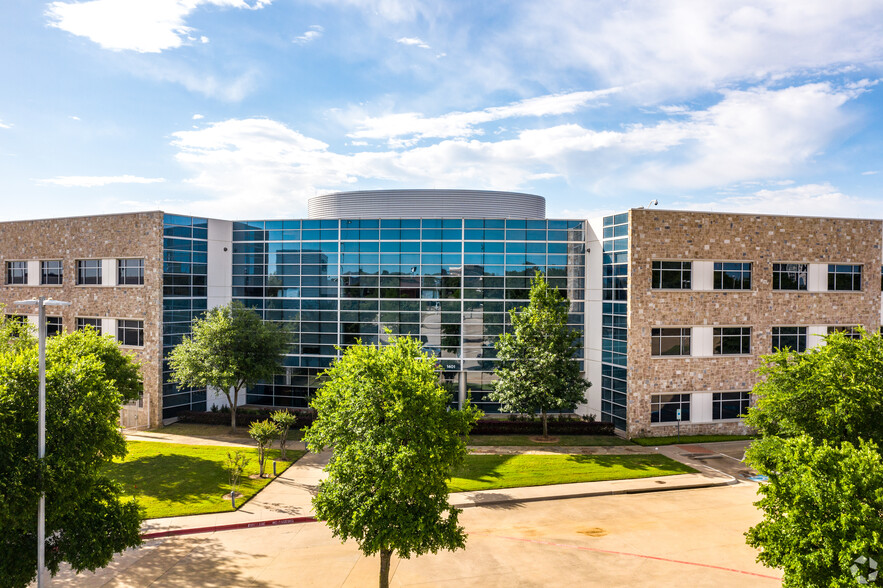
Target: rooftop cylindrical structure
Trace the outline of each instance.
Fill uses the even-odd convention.
[[[515,192],[471,190],[435,189],[374,190],[332,193],[311,198],[308,202],[308,215],[310,219],[410,218],[486,218],[545,219],[545,198],[535,195]]]

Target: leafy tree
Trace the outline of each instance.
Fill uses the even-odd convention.
[[[135,502],[120,500],[121,488],[102,473],[104,467],[115,457],[125,456],[126,444],[117,424],[123,401],[136,398],[141,388],[139,369],[112,338],[85,331],[49,338],[46,351],[47,451],[43,468],[37,458],[38,350],[34,340],[0,341],[0,530],[0,577],[4,586],[25,586],[37,576],[37,507],[42,487],[46,494],[46,566],[54,575],[64,560],[78,571],[106,566],[117,552],[140,544],[140,515]]]
[[[498,377],[489,399],[501,404],[501,411],[535,414],[541,412],[544,437],[548,437],[547,413],[551,411],[572,411],[585,400],[584,392],[591,384],[581,376],[579,363],[574,357],[576,341],[581,335],[567,327],[569,301],[555,289],[550,288],[541,272],[537,271],[532,281],[529,307],[510,310],[512,332],[503,333],[495,343],[499,365],[495,372]]]
[[[423,350],[420,342],[410,337],[391,337],[388,346],[353,345],[323,373],[327,379],[311,403],[319,414],[304,438],[313,452],[332,445],[334,453],[325,469],[328,475],[321,483],[313,504],[318,518],[327,522],[335,535],[344,540],[354,538],[365,555],[381,554],[380,587],[387,587],[392,553],[404,558],[445,549],[453,550],[465,546],[465,534],[458,522],[459,510],[449,505],[447,484],[451,471],[466,455],[466,436],[481,412],[470,405],[459,411],[449,409],[450,394],[440,387],[436,361]]]
[[[253,422],[250,426],[249,431],[250,436],[258,443],[258,449],[259,473],[260,477],[264,477],[264,468],[266,460],[266,450],[270,445],[279,435],[279,431],[276,425],[269,420]]]
[[[856,586],[857,578],[851,566],[869,557],[883,564],[883,364],[883,340],[877,334],[852,340],[839,333],[827,336],[825,344],[798,354],[783,350],[763,358],[759,372],[764,378],[753,390],[758,396],[757,405],[749,410],[746,422],[763,434],[746,452],[746,461],[770,479],[757,490],[762,497],[756,504],[764,513],[764,520],[747,532],[747,543],[761,550],[757,559],[766,565],[784,569],[783,586],[792,587]]]
[[[291,337],[284,327],[272,322],[264,322],[256,312],[236,302],[212,309],[194,322],[191,335],[186,337],[170,352],[169,357],[173,379],[179,386],[204,388],[210,386],[222,391],[228,399],[231,415],[231,428],[235,431],[239,390],[271,378],[283,368],[283,356],[289,346]]]
[[[241,477],[250,461],[248,457],[241,451],[228,451],[224,466],[229,475],[230,493],[235,502],[236,490],[240,483]]]
[[[286,460],[286,447],[288,435],[291,427],[295,425],[297,419],[295,415],[285,410],[279,410],[271,414],[271,419],[279,431],[281,460]]]

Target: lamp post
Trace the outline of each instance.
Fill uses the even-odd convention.
[[[38,456],[40,467],[40,488],[41,492],[38,509],[37,548],[37,588],[43,588],[44,584],[45,554],[45,494],[42,475],[45,455],[46,403],[46,370],[45,366],[46,350],[46,317],[45,306],[66,306],[72,304],[69,302],[55,301],[41,296],[35,299],[16,301],[15,305],[36,305],[38,309],[39,372],[38,421]]]

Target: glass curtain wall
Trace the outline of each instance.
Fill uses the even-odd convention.
[[[613,422],[617,429],[625,430],[627,415],[627,300],[628,275],[628,212],[603,218],[602,306],[602,421]]]
[[[494,340],[509,327],[508,309],[527,305],[530,281],[536,270],[545,272],[551,285],[559,287],[571,301],[569,324],[582,333],[584,321],[585,242],[583,221],[566,220],[440,219],[347,219],[234,222],[233,243],[233,298],[261,312],[265,320],[284,321],[297,332],[297,343],[286,360],[286,372],[247,392],[247,402],[256,405],[305,407],[318,385],[318,376],[337,354],[337,347],[386,341],[389,335],[409,334],[420,338],[426,350],[439,357],[443,382],[450,388],[455,405],[461,384],[481,410],[496,412],[499,407],[487,400],[495,364]],[[582,339],[578,357],[583,361]]]

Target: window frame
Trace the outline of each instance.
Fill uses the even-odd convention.
[[[93,317],[76,317],[75,326],[77,331],[83,330],[88,326],[93,327],[97,331],[99,335],[103,335],[103,326],[101,318]],[[93,323],[85,323],[82,321],[96,321]]]
[[[40,285],[62,285],[63,281],[64,267],[63,260],[40,260]],[[53,269],[57,269],[57,281],[48,280],[46,276],[52,275],[48,273]],[[47,264],[59,264],[54,268],[47,268]]]
[[[752,284],[753,262],[733,261],[715,261],[713,264],[713,290],[738,291],[752,290]],[[736,280],[727,272],[735,272],[739,274],[738,282],[738,286],[725,287],[724,282],[726,277]],[[725,268],[729,265],[737,265],[741,268]]]
[[[60,335],[64,333],[64,322],[62,316],[54,315],[46,315],[46,332],[47,338]],[[52,329],[50,332],[50,323],[52,325]]]
[[[651,260],[651,289],[658,290],[692,290],[692,261],[676,260]],[[679,275],[677,282],[681,284],[677,287],[665,286],[665,280],[666,274]],[[679,268],[667,267],[666,269],[665,264],[680,264]]]
[[[791,325],[787,326],[773,326],[771,330],[771,348],[773,353],[787,348],[796,353],[801,353],[807,349],[808,333],[806,326],[796,326]],[[791,338],[796,336],[797,345],[793,347],[789,346],[782,347],[781,342],[782,338]],[[782,333],[781,329],[797,329],[796,333]],[[802,337],[802,348],[800,348],[800,341]],[[777,339],[780,344],[779,346],[776,345]]]
[[[745,417],[738,415],[745,415],[750,405],[750,391],[726,391],[722,392],[713,392],[712,399],[712,421],[734,421],[741,420]],[[737,412],[737,416],[724,416],[724,407],[729,407],[727,414],[731,413],[733,404],[738,405]],[[739,394],[738,399],[732,396]],[[729,398],[723,398],[726,394]]]
[[[691,349],[692,327],[653,327],[651,330],[651,357],[686,357],[691,355]],[[662,343],[668,341],[670,345],[672,340],[677,340],[676,344],[678,353],[666,353]]]
[[[678,423],[676,416],[677,407],[681,409],[681,422],[690,422],[691,414],[691,409],[692,393],[674,393],[672,394],[652,394],[650,400],[650,406],[651,410],[650,419],[651,425],[669,425]],[[664,420],[662,416],[666,415],[666,410],[672,417]],[[664,397],[669,400],[663,401]]]
[[[6,263],[6,285],[28,285],[28,262],[19,260],[8,260]]]
[[[117,325],[116,334],[121,346],[128,347],[144,347],[144,320],[140,319],[117,319]],[[131,332],[137,333],[135,335],[137,343],[133,344],[129,342],[128,338]]]
[[[826,334],[829,335],[839,332],[843,333],[847,338],[854,339],[861,339],[861,334],[858,330],[858,325],[827,325]]]
[[[774,262],[772,266],[772,289],[776,291],[808,291],[809,263],[804,263]],[[797,273],[796,288],[786,287],[782,287],[782,277],[791,273]],[[798,266],[797,271],[790,271],[787,266]],[[801,281],[801,274],[802,276],[802,284]]]
[[[732,326],[730,327],[714,327],[712,335],[713,347],[713,355],[718,356],[746,356],[751,355],[752,326]],[[724,338],[730,339],[738,336],[740,350],[738,353],[724,352]],[[724,333],[725,330],[733,331],[738,329],[741,333]],[[747,346],[747,351],[744,350]]]
[[[101,259],[77,259],[75,264],[76,270],[76,285],[94,286],[103,284],[103,264]],[[85,265],[97,262],[95,267]],[[93,271],[95,272],[94,276],[90,276]],[[97,281],[91,281],[92,278]]]
[[[827,292],[862,292],[863,264],[828,264],[827,283]],[[850,283],[851,288],[843,288],[837,287],[839,282],[844,281],[845,283],[846,279],[838,280],[838,276],[851,276]],[[843,268],[852,268],[848,271]],[[856,288],[856,281],[858,286]]]
[[[144,285],[145,277],[145,262],[144,258],[119,258],[117,261],[117,285],[122,286],[133,286]],[[134,270],[139,270],[134,277],[136,281],[132,282],[128,281],[132,278],[126,274]],[[133,267],[129,267],[128,262],[139,262]],[[125,267],[123,262],[126,262]]]

